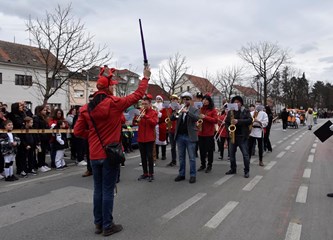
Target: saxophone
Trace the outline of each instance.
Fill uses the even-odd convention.
[[[235,142],[235,137],[236,125],[232,124],[232,123],[234,119],[234,110],[231,110],[230,113],[230,123],[231,123],[228,128],[229,132],[229,136],[231,140],[231,143],[234,144]]]
[[[170,118],[169,109],[166,109],[167,113],[167,119],[166,117],[165,122],[167,125],[167,130],[169,130],[169,132],[172,128],[172,123]]]
[[[253,129],[253,124],[259,113],[258,111],[255,111],[252,118],[252,124],[249,125],[249,130],[251,133],[252,127]]]

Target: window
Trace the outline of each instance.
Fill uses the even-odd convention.
[[[181,85],[180,90],[180,92],[183,92],[183,87]]]
[[[83,98],[84,96],[84,90],[74,90],[74,98]]]
[[[130,83],[130,84],[134,84],[135,83],[135,79],[133,78],[131,78]]]
[[[190,86],[187,86],[187,90],[189,93],[190,89]]]
[[[61,109],[61,103],[48,103],[49,106],[50,104],[51,109]]]
[[[2,73],[0,71],[0,84],[2,84]]]
[[[32,76],[27,75],[23,75],[15,74],[15,85],[30,86],[32,86]]]
[[[52,82],[50,77],[48,80],[50,81],[51,87],[51,88],[55,88],[59,87],[61,83],[61,79],[57,78],[55,80],[54,78]]]

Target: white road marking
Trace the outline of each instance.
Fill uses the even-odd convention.
[[[314,142],[318,143],[320,141],[317,139],[316,138]]]
[[[284,151],[280,152],[276,157],[277,158],[282,158],[283,156],[286,152]]]
[[[63,173],[56,173],[58,174],[47,175],[49,176],[40,177],[32,179],[31,179],[24,181],[19,181],[8,185],[8,187],[13,186],[15,186],[24,184],[28,184],[29,183],[38,181],[54,177],[61,175],[63,175]],[[78,172],[74,173],[77,174],[77,173]],[[67,177],[67,174],[66,175]]]
[[[289,144],[293,145],[297,142],[294,141]]]
[[[317,143],[315,143],[312,145],[314,149],[315,148],[317,147]]]
[[[214,229],[218,227],[221,222],[230,214],[239,203],[240,202],[230,201],[214,216],[204,225],[205,227],[212,228]]]
[[[131,159],[140,157],[142,155],[134,155],[136,156],[126,157],[126,159]]]
[[[292,147],[290,146],[288,146],[284,149],[287,150],[288,150]]]
[[[285,240],[300,240],[301,235],[302,225],[297,223],[290,222],[288,227],[286,235]]]
[[[272,148],[275,148],[276,146],[277,145],[272,145]]]
[[[221,185],[227,181],[235,175],[227,175],[223,177],[219,180],[217,181],[212,185],[216,187]]]
[[[306,168],[304,171],[303,176],[303,178],[310,178],[311,174],[311,169],[310,168]]]
[[[287,140],[288,138],[289,137],[285,137],[284,139],[283,137],[283,140]]]
[[[295,141],[299,141],[300,138],[296,138]]]
[[[41,196],[13,203],[0,207],[0,228],[11,225],[24,220],[32,218],[39,215],[72,205],[78,203],[92,203],[92,191],[89,189],[71,186],[52,191],[48,194]]]
[[[314,154],[316,151],[317,150],[313,148],[309,151]]]
[[[183,203],[178,206],[162,216],[162,223],[165,223],[175,217],[179,214],[184,211],[191,206],[197,202],[205,196],[208,194],[206,193],[199,193],[197,194]]]
[[[251,191],[255,186],[262,178],[264,176],[260,176],[258,175],[254,177],[243,189],[245,191]]]
[[[305,185],[301,185],[299,188],[296,199],[296,202],[301,203],[306,203],[308,188],[309,187]]]
[[[274,161],[271,161],[271,162],[267,164],[267,167],[266,165],[264,169],[267,170],[269,170],[278,162]]]
[[[314,159],[314,155],[309,155],[308,158],[308,160],[306,160],[310,163],[313,163]]]
[[[280,141],[276,142],[279,144],[283,142],[281,139]]]

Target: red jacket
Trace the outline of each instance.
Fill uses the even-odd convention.
[[[216,109],[209,109],[204,106],[200,109],[200,114],[204,114],[205,116],[205,118],[203,120],[202,127],[202,131],[198,131],[198,136],[214,136],[215,129],[215,125],[218,121],[217,113]]]
[[[102,139],[104,145],[114,142],[120,142],[121,130],[121,122],[123,111],[140,100],[143,97],[148,85],[148,79],[143,78],[135,92],[125,97],[120,97],[109,95],[104,99],[91,111],[91,115],[95,122],[99,133]],[[88,139],[91,160],[106,159],[106,154],[100,142],[90,118],[88,111],[88,106],[86,103],[80,110],[79,116],[74,128],[74,133],[76,136]],[[100,94],[106,94],[103,91],[99,91],[94,94],[94,98],[98,98]]]
[[[160,110],[161,116],[158,121],[159,129],[159,141],[166,141],[167,135],[167,123],[166,125],[165,120],[168,116],[168,112],[166,108],[162,108],[164,109]]]
[[[175,133],[176,125],[177,125],[177,121],[175,120],[173,121],[171,121],[171,129],[168,129],[168,132],[171,133]],[[173,109],[171,107],[167,109],[167,113],[170,119],[171,119],[171,117],[173,113]]]
[[[145,113],[138,124],[138,136],[137,141],[142,143],[155,141],[155,126],[157,125],[158,121],[158,115],[156,111],[150,108],[146,110]]]

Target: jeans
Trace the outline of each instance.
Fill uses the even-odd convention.
[[[249,162],[250,164],[248,149],[248,138],[235,136],[235,141],[234,145],[230,140],[229,146],[230,160],[230,165],[232,171],[236,171],[237,167],[235,155],[236,153],[237,147],[239,147],[241,151],[243,156],[244,168],[244,173],[248,173],[249,171]]]
[[[112,211],[113,213],[114,194],[114,190],[116,182],[118,171],[119,165],[115,167],[108,163],[107,159],[101,159],[99,160],[92,160],[91,163],[93,173],[94,185],[93,203],[94,223],[103,226],[104,229],[111,227],[113,220]]]
[[[189,156],[190,170],[190,176],[195,178],[196,174],[196,161],[195,156],[196,142],[191,142],[189,139],[188,135],[183,134],[179,134],[181,135],[178,135],[176,140],[177,142],[178,151],[179,155],[179,164],[180,162],[179,175],[181,176],[185,176],[186,170],[186,148]]]

